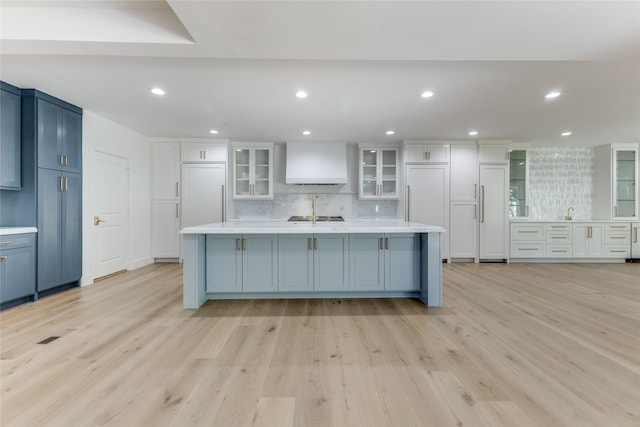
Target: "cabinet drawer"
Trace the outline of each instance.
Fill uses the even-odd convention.
[[[571,223],[554,223],[552,224],[546,224],[545,227],[546,232],[572,232],[573,227]]]
[[[428,163],[447,163],[449,160],[449,147],[446,145],[407,145],[404,150],[405,154],[405,162]]]
[[[543,224],[512,224],[511,229],[511,240],[515,240],[519,241],[526,240],[544,240],[544,228]]]
[[[614,245],[605,246],[605,257],[610,258],[630,258],[630,245],[623,246],[623,245],[618,246]]]
[[[540,242],[512,242],[510,249],[510,256],[513,258],[541,258],[545,257],[545,247],[544,243]]]
[[[605,245],[624,245],[622,244],[630,245],[630,230],[626,231],[611,231],[607,230],[605,233],[605,239],[604,241]]]
[[[546,248],[546,258],[559,258],[572,257],[572,248],[573,248],[571,244],[564,245],[548,245]]]
[[[564,243],[568,243],[572,242],[573,238],[572,232],[564,231],[566,232],[558,231],[553,231],[546,234],[546,243],[549,244]]]
[[[35,246],[35,233],[28,233],[26,234],[20,234],[6,235],[0,236],[0,251],[10,249],[18,248],[28,246]]]

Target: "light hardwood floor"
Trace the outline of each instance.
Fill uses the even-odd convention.
[[[418,301],[405,299],[273,300],[210,301],[198,311],[182,310],[181,267],[175,264],[157,264],[105,280],[85,288],[74,289],[1,312],[1,426],[238,426],[577,426],[640,426],[640,264],[611,265],[471,264],[444,265],[444,308],[428,308]],[[37,343],[53,335],[59,338],[47,344]]]

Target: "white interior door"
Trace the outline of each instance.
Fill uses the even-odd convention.
[[[93,166],[93,200],[94,224],[93,229],[94,263],[94,277],[97,278],[126,269],[128,233],[128,222],[129,170],[128,159],[98,151],[94,151]]]

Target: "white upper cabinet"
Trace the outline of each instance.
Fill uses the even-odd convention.
[[[509,149],[507,145],[499,144],[500,145],[489,144],[485,145],[479,145],[479,163],[492,164],[508,164],[509,158]]]
[[[233,144],[233,163],[234,185],[233,195],[234,199],[273,199],[273,143],[243,143],[243,144]]]
[[[639,144],[614,144],[595,147],[594,185],[593,204],[593,219],[610,220],[633,221],[638,219],[639,197],[638,181],[639,177]]]
[[[478,179],[477,146],[474,144],[454,145],[452,144],[450,149],[451,161],[450,165],[451,169],[451,202],[474,202],[477,200],[478,186]]]
[[[223,142],[209,142],[205,143],[195,142],[183,142],[181,145],[181,155],[183,163],[208,162],[227,162],[228,154],[227,141]]]
[[[397,148],[364,147],[360,147],[359,152],[360,175],[359,186],[359,195],[360,199],[399,199],[398,182],[399,157]]]
[[[180,145],[177,143],[154,143],[152,146],[152,153],[153,199],[174,200],[179,199],[180,171]]]
[[[528,193],[528,188],[527,184],[528,174],[527,150],[514,150],[510,153],[509,197],[509,214],[510,218],[526,218],[529,216]]]
[[[412,163],[445,163],[449,162],[449,145],[443,144],[430,144],[410,143],[404,145],[404,156],[405,162]]]
[[[614,208],[613,215],[613,219],[629,219],[634,220],[638,218],[638,150],[631,148],[613,148],[613,203]]]

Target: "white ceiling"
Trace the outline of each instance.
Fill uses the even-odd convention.
[[[466,139],[468,130],[477,129],[481,138],[501,138],[541,145],[594,145],[615,142],[640,142],[640,1],[165,1],[1,1],[0,6],[0,79],[17,86],[42,90],[151,137],[210,137],[208,129],[219,129],[218,136],[242,141],[337,140],[374,143],[419,138]],[[159,85],[168,93],[162,98],[151,95],[148,89]],[[545,100],[544,93],[559,89],[563,94],[553,101]],[[299,88],[310,93],[303,101],[293,96]],[[431,99],[419,98],[425,88],[436,92]],[[570,138],[559,136],[565,129],[574,132]],[[307,128],[312,134],[304,137],[301,132]],[[396,135],[384,135],[391,128]]]

